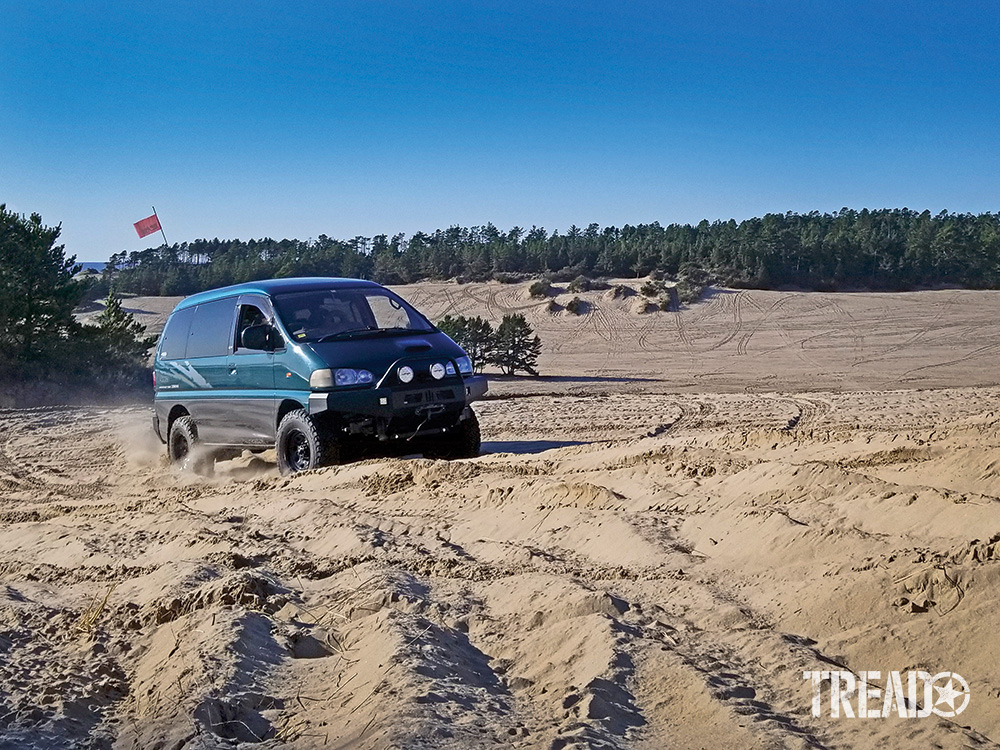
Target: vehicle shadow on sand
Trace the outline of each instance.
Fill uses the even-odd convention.
[[[496,453],[507,453],[525,455],[535,454],[558,448],[582,445],[588,445],[590,442],[582,441],[534,440],[516,441],[490,441],[481,443],[481,454]]]
[[[572,375],[504,375],[489,373],[488,378],[490,383],[627,383],[631,382],[644,383],[663,382],[663,378],[626,376],[594,376]],[[487,394],[486,401],[491,397]]]

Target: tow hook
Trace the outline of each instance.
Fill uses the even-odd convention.
[[[438,404],[431,404],[416,408],[414,413],[418,415],[423,414],[424,418],[415,430],[406,440],[408,442],[414,438],[424,426],[431,417],[444,411],[445,409],[444,405]]]

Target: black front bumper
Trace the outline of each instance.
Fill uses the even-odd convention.
[[[331,412],[343,415],[365,415],[388,420],[414,418],[429,414],[460,413],[472,402],[481,398],[489,390],[486,376],[473,375],[460,380],[456,379],[432,383],[427,381],[417,384],[367,389],[332,391],[311,393],[309,397],[308,412],[314,415]]]

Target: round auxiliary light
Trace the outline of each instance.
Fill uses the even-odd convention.
[[[414,373],[411,367],[407,366],[401,366],[397,371],[397,375],[399,379],[402,383],[408,383],[412,381],[414,376]]]
[[[438,380],[442,379],[445,375],[445,368],[443,364],[439,363],[435,363],[430,366],[430,373],[434,379]]]

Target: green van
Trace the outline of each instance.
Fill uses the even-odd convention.
[[[392,291],[370,281],[334,278],[297,278],[251,282],[196,294],[181,301],[169,316],[155,353],[153,427],[173,462],[194,468],[241,450],[276,449],[279,469],[286,474],[337,462],[353,450],[380,445],[442,458],[471,457],[480,453],[479,423],[469,404],[487,392],[486,378],[473,373],[472,362],[464,350]]]

